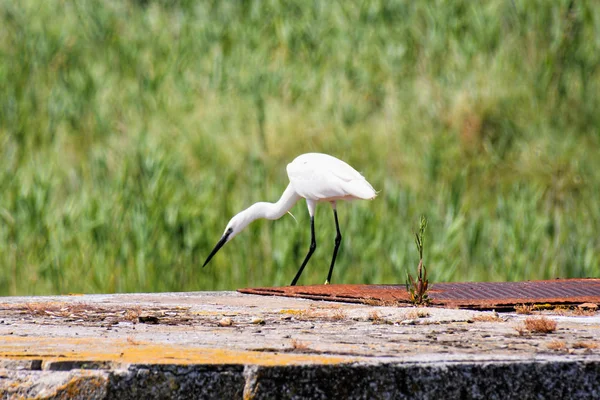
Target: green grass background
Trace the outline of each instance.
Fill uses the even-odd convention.
[[[284,167],[298,154],[311,151],[330,153],[351,163],[380,191],[376,200],[339,204],[343,239],[333,283],[404,283],[406,269],[415,270],[418,261],[413,239],[420,214],[429,217],[424,256],[432,282],[467,280],[512,280],[600,276],[600,7],[596,1],[493,0],[489,1],[364,1],[8,0],[0,2],[0,295],[99,292],[217,290],[251,286],[289,284],[309,247],[309,221],[304,201],[292,208],[298,223],[288,216],[276,221],[259,220],[223,248],[205,270],[201,266],[232,215],[256,201],[276,201],[288,182]],[[299,283],[324,283],[336,234],[330,206],[320,205],[316,214],[317,250]]]

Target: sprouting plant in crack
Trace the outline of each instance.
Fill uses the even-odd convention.
[[[417,274],[416,279],[410,274],[407,271],[406,287],[411,303],[415,305],[427,305],[430,300],[428,294],[428,286],[427,271],[423,261],[424,238],[427,225],[427,220],[425,216],[421,216],[419,229],[418,233],[415,233],[415,242],[419,255],[419,263],[417,269]]]

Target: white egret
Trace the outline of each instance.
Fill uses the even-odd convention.
[[[309,250],[291,285],[295,285],[316,248],[314,224],[314,215],[317,202],[328,202],[332,205],[337,233],[335,240],[335,246],[329,272],[325,284],[330,283],[337,254],[342,237],[339,227],[336,205],[338,200],[374,199],[377,193],[362,175],[345,162],[327,154],[315,153],[309,153],[298,156],[287,167],[287,171],[290,182],[277,203],[259,202],[240,212],[229,221],[221,238],[204,263],[203,267],[207,265],[220,248],[238,234],[249,224],[260,217],[272,220],[281,218],[301,197],[306,200],[310,217],[311,229],[311,242]]]

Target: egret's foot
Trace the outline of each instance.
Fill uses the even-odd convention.
[[[329,285],[330,284],[329,280],[326,280],[324,283],[324,285]]]

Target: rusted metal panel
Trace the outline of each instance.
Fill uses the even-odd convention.
[[[600,304],[600,279],[563,279],[517,282],[482,282],[440,283],[432,285],[429,294],[432,306],[455,308],[486,309],[511,309],[518,305],[529,304],[571,305],[583,303],[593,303]],[[362,303],[370,304],[375,303],[405,305],[409,303],[409,299],[405,285],[316,285],[314,286],[295,286],[239,289],[241,293],[307,298],[307,299]]]

